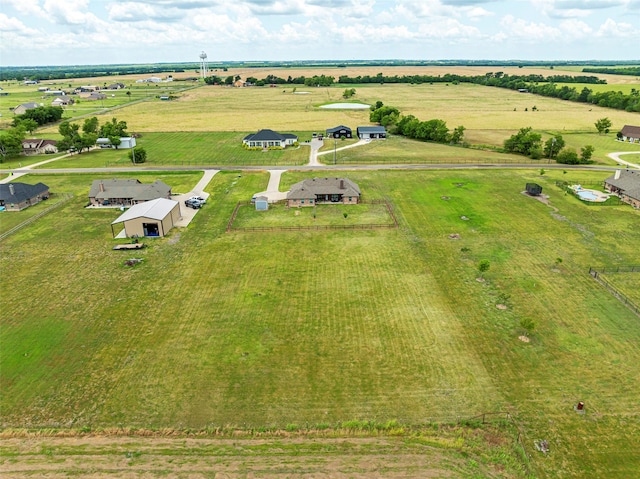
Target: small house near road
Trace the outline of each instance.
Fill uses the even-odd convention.
[[[358,138],[363,139],[382,139],[386,138],[386,131],[385,127],[381,126],[362,126],[357,128],[357,134]]]
[[[126,211],[111,223],[112,233],[115,238],[114,225],[122,223],[124,227],[124,235],[127,237],[139,236],[152,237],[161,237],[166,235],[175,225],[181,216],[180,206],[179,202],[164,198],[159,198],[143,203],[134,205]]]
[[[640,208],[640,171],[634,170],[616,170],[616,173],[604,180],[604,186],[606,190],[617,195],[622,201],[631,205],[636,208]]]
[[[74,104],[75,101],[71,96],[67,95],[62,95],[57,97],[51,102],[51,106],[66,106]]]
[[[26,139],[22,141],[22,147],[24,155],[45,154],[52,154],[58,152],[57,146],[57,142],[55,140],[39,139]]]
[[[287,205],[290,207],[299,207],[314,206],[317,204],[355,204],[359,203],[361,194],[358,185],[352,181],[346,178],[314,178],[299,182],[293,185],[287,195]]]
[[[284,148],[287,146],[292,146],[298,141],[298,137],[296,135],[287,133],[281,134],[269,129],[263,129],[254,134],[247,135],[243,140],[243,144],[249,147],[259,147],[263,148],[274,147],[280,147]]]
[[[34,185],[23,183],[9,183],[7,184],[0,184],[0,207],[9,211],[19,211],[49,198],[49,187],[41,182]]]
[[[352,129],[344,125],[340,125],[333,128],[326,129],[326,136],[334,138],[352,138]]]
[[[621,137],[622,141],[634,143],[640,142],[640,126],[626,125],[621,129]]]
[[[160,198],[171,199],[171,187],[158,180],[151,184],[143,184],[139,180],[131,179],[113,179],[111,180],[94,180],[90,189],[89,196],[90,204],[94,206],[109,205],[129,206],[150,201]]]

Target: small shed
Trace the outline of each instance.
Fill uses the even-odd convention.
[[[134,205],[112,222],[112,232],[115,238],[114,225],[123,223],[124,229],[124,235],[127,237],[139,236],[152,237],[161,237],[166,235],[181,217],[180,207],[178,202],[164,198],[157,199]]]
[[[542,191],[542,187],[539,185],[535,183],[527,183],[526,186],[526,193],[532,196],[537,196],[541,195]]]
[[[255,203],[255,209],[258,211],[267,211],[269,207],[268,204],[268,198],[265,196],[260,196],[256,198]]]

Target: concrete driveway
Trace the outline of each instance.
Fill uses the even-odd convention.
[[[203,176],[193,189],[187,193],[172,196],[172,199],[180,203],[181,218],[174,225],[178,227],[184,227],[188,226],[199,210],[191,208],[185,205],[184,201],[193,196],[200,196],[207,200],[209,196],[204,190],[211,180],[220,170],[204,170]],[[208,201],[202,208],[207,208],[212,207]]]
[[[287,192],[279,192],[279,186],[282,174],[288,170],[267,170],[270,174],[270,178],[268,183],[267,190],[255,194],[256,197],[260,196],[264,196],[268,198],[268,202],[271,203],[277,202],[286,199]]]

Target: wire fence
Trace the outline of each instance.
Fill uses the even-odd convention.
[[[44,216],[53,210],[61,206],[69,201],[73,198],[73,194],[64,193],[60,194],[51,194],[49,198],[61,197],[60,201],[57,202],[51,205],[44,210],[22,222],[4,233],[0,234],[0,241],[15,233],[24,227],[34,222],[38,219]]]
[[[543,167],[557,164],[554,160],[549,161],[545,160],[534,160],[526,157],[514,159],[508,158],[493,159],[479,158],[400,158],[395,157],[391,158],[342,158],[338,157],[334,163],[333,158],[324,157],[323,164],[335,165],[342,165],[367,164],[411,165],[415,164],[426,165],[448,165],[452,164],[471,165],[536,165]]]
[[[640,306],[619,290],[613,283],[602,276],[603,274],[612,273],[629,273],[640,272],[640,266],[632,265],[625,266],[605,267],[597,269],[590,267],[589,270],[589,274],[599,283],[603,286],[616,298],[638,316],[640,316]]]

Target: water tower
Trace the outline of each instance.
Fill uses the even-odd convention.
[[[202,51],[199,57],[200,59],[200,66],[201,78],[203,79],[207,77],[207,61],[206,63],[207,58],[207,54],[203,51]]]

